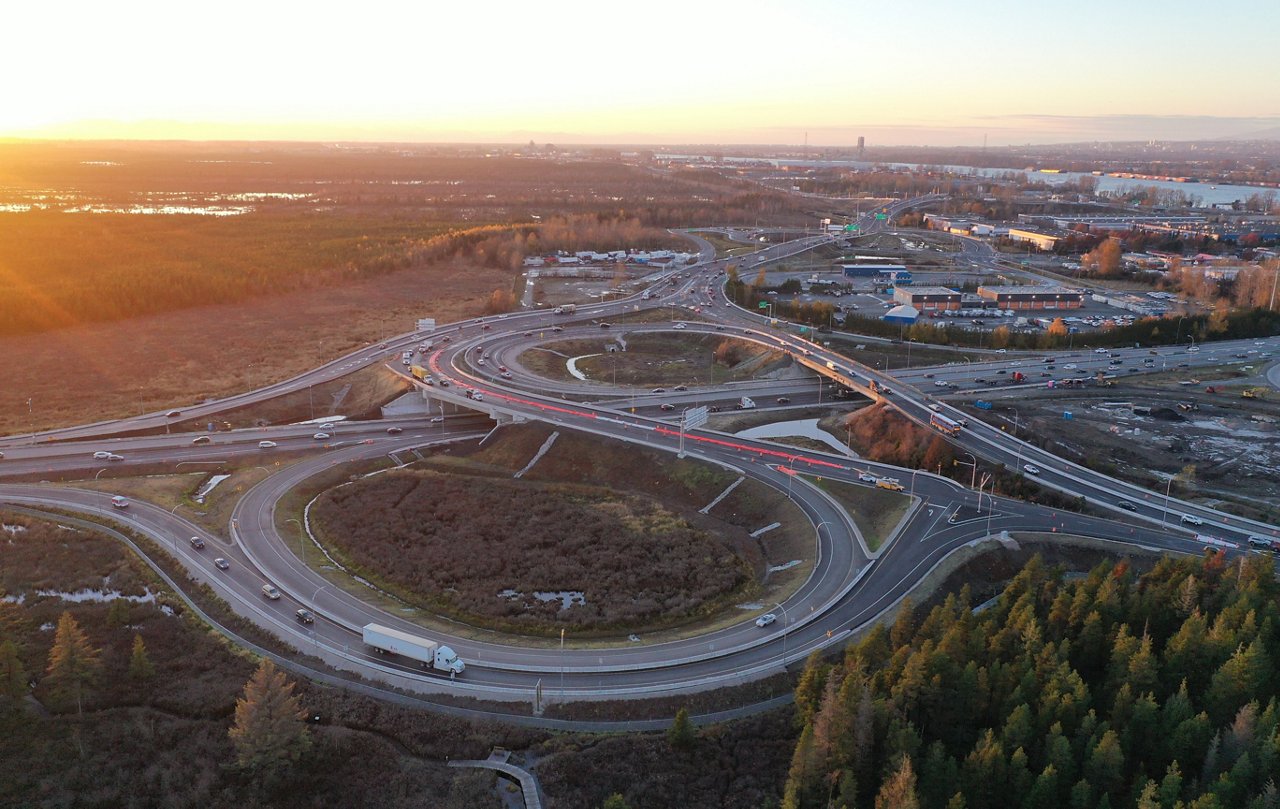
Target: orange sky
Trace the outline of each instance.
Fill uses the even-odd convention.
[[[1203,6],[1182,0],[1117,4],[1083,0],[1064,10],[1022,3],[870,2],[651,2],[639,7],[581,2],[450,4],[413,2],[327,3],[231,1],[204,7],[146,0],[125,4],[25,4],[6,12],[8,30],[33,34],[6,38],[10,79],[0,91],[0,136],[63,137],[433,140],[690,143],[694,142],[775,143],[848,144],[864,133],[872,143],[966,143],[1098,139],[1111,136],[1171,138],[1245,134],[1280,124],[1280,100],[1271,35],[1280,19],[1280,4],[1229,4],[1214,8],[1214,29],[1231,32],[1229,39],[1198,44]],[[1193,64],[1167,58],[1170,46],[1185,49]],[[1216,60],[1230,59],[1230,79],[1212,67]]]

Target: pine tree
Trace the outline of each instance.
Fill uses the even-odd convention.
[[[1058,774],[1051,763],[1037,777],[1022,802],[1022,809],[1055,809],[1059,804],[1057,795],[1058,787]]]
[[[920,804],[916,791],[916,779],[912,767],[911,756],[902,756],[901,764],[891,777],[885,781],[875,799],[875,809],[919,809]]]
[[[1182,777],[1177,760],[1169,764],[1159,786],[1158,793],[1160,804],[1166,809],[1171,809],[1180,798],[1182,789]]]
[[[602,805],[601,809],[630,809],[624,798],[620,793],[615,793],[607,798]]]
[[[0,700],[16,703],[26,695],[28,686],[28,676],[22,663],[16,644],[10,640],[0,641]]]
[[[124,598],[117,598],[111,601],[107,614],[107,625],[113,628],[118,628],[128,625],[130,620],[130,606],[128,601]]]
[[[689,752],[694,746],[697,739],[687,708],[682,708],[678,710],[672,725],[668,730],[668,742],[673,749]]]
[[[150,679],[155,673],[154,667],[150,660],[143,640],[139,634],[135,633],[129,665],[129,678],[140,681]]]
[[[294,692],[295,684],[289,681],[270,659],[264,659],[246,685],[243,697],[237,700],[234,725],[228,732],[237,752],[237,763],[241,768],[265,774],[275,773],[289,763],[297,761],[308,748],[310,742],[305,724],[306,712]]]
[[[914,608],[912,600],[908,597],[901,602],[897,615],[891,629],[889,639],[890,646],[895,650],[907,645],[911,642],[914,634]]]
[[[820,651],[815,650],[807,659],[794,693],[794,701],[797,707],[796,720],[799,725],[809,721],[818,708],[824,690],[825,682],[829,668],[823,661]]]
[[[47,672],[47,678],[53,695],[59,699],[74,699],[78,714],[82,713],[84,692],[94,683],[100,670],[100,652],[90,644],[87,636],[69,612],[63,612],[58,622],[53,646],[50,651]]]

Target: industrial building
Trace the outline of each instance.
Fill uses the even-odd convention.
[[[962,304],[962,293],[943,287],[896,287],[894,293],[894,299],[898,304],[909,305],[920,312],[948,310],[952,311],[960,309]]]
[[[1009,228],[1008,237],[1011,241],[1033,244],[1037,249],[1044,251],[1053,250],[1060,237],[1058,236],[1024,228]]]
[[[981,286],[978,290],[978,297],[995,304],[997,308],[1021,310],[1032,309],[1072,309],[1082,307],[1084,294],[1082,290],[1045,286]]]
[[[861,263],[857,264],[841,264],[841,271],[846,278],[853,278],[857,277],[868,278],[876,277],[882,272],[906,272],[906,265],[882,263]]]

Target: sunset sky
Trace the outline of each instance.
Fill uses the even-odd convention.
[[[801,143],[844,146],[864,134],[870,143],[950,145],[1052,141],[1243,136],[1280,127],[1280,71],[1275,42],[1280,3],[1249,0],[1209,5],[1178,0],[1085,0],[1069,3],[819,0],[786,3],[654,0],[635,5],[593,2],[289,2],[232,0],[216,4],[156,2],[25,2],[6,9],[0,137],[504,141],[627,143]]]

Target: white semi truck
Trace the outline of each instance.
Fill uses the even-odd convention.
[[[437,642],[394,629],[374,624],[363,626],[363,641],[381,653],[394,653],[421,662],[425,665],[440,671],[449,673],[452,677],[465,671],[465,665],[451,648]]]
[[[576,311],[576,304],[564,304],[553,308],[553,314],[574,314]]]
[[[750,398],[745,396],[740,398],[737,408],[740,409],[752,409],[756,407],[755,402]]]

